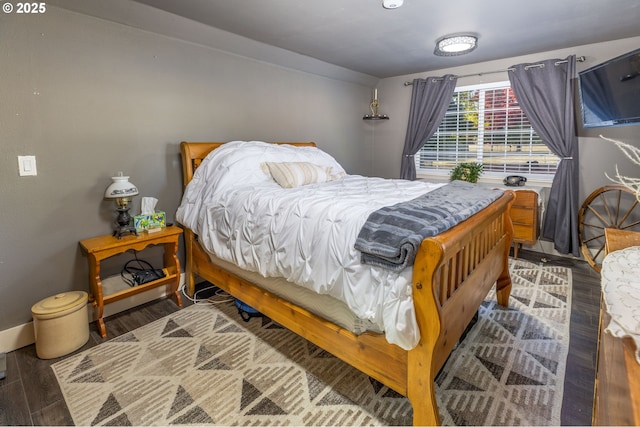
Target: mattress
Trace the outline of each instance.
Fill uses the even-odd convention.
[[[214,256],[210,254],[210,259],[213,264],[272,293],[305,309],[320,317],[333,323],[357,335],[366,332],[384,333],[379,327],[371,322],[360,318],[350,310],[346,304],[328,295],[320,295],[310,290],[287,281],[280,277],[265,277],[257,273],[241,269],[237,266]]]

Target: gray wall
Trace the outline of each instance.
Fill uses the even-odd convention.
[[[238,139],[283,140],[312,140],[337,158],[350,173],[399,177],[400,154],[404,140],[411,90],[402,83],[413,78],[453,71],[458,74],[504,69],[512,64],[575,54],[587,56],[589,62],[578,65],[582,69],[637,47],[640,38],[631,39],[417,75],[383,79],[378,85],[382,113],[392,116],[390,121],[367,122],[360,119],[367,110],[373,82],[369,76],[326,77],[335,71],[331,65],[302,58],[304,72],[208,47],[193,41],[221,35],[184,20],[162,14],[156,21],[175,31],[170,38],[144,25],[144,30],[72,12],[48,4],[46,15],[0,15],[0,219],[0,331],[31,321],[30,306],[43,298],[68,290],[87,290],[87,265],[77,241],[110,232],[115,205],[101,197],[113,174],[123,170],[146,196],[159,198],[159,206],[172,219],[181,197],[181,173],[178,143],[183,140],[222,141]],[[608,182],[604,175],[618,163],[622,172],[637,177],[635,167],[609,144],[597,139],[598,131],[580,131],[582,198],[593,189]],[[129,12],[131,21],[143,17],[148,21],[152,11],[124,1],[105,4],[105,13]],[[638,126],[602,129],[604,135],[640,145]],[[17,155],[37,155],[38,177],[18,177]],[[107,274],[117,274],[124,260],[117,259],[104,265]],[[488,77],[462,79],[460,85],[489,81]],[[240,45],[243,41],[227,34],[220,38]],[[490,75],[491,81],[505,80],[506,75]],[[322,69],[323,76],[308,70]],[[139,208],[139,198],[135,199],[134,210]]]
[[[448,73],[463,75],[501,70],[520,63],[529,63],[552,58],[565,58],[571,54],[586,57],[586,61],[576,65],[579,72],[609,59],[638,48],[640,44],[640,37],[571,48],[538,54],[476,64],[472,65],[384,79],[378,85],[380,100],[384,112],[393,118],[387,123],[383,123],[375,134],[374,147],[374,173],[384,177],[398,177],[400,173],[400,161],[407,125],[411,95],[411,86],[405,87],[404,82],[428,76],[440,76]],[[619,151],[613,144],[600,139],[598,135],[621,140],[640,148],[640,125],[591,129],[585,130],[579,124],[578,131],[580,150],[580,200],[582,201],[595,189],[611,183],[605,176],[605,171],[613,177],[616,163],[624,175],[636,177],[640,176],[640,170]],[[458,80],[458,86],[509,80],[506,72],[462,78]]]
[[[371,174],[372,157],[368,154],[373,133],[361,119],[369,101],[370,85],[329,78],[277,66],[192,43],[73,12],[49,5],[44,15],[0,14],[0,213],[0,331],[31,321],[31,306],[39,300],[69,290],[87,290],[88,267],[77,241],[111,232],[116,205],[101,198],[112,176],[120,170],[129,175],[143,196],[159,198],[158,207],[173,218],[182,193],[179,141],[276,140],[311,140],[336,157],[350,173]],[[38,176],[18,177],[17,155],[36,155]],[[124,260],[116,259],[104,264],[106,274],[117,274]],[[139,210],[139,197],[134,200],[134,210]]]

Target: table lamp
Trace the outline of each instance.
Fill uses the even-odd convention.
[[[104,197],[107,199],[115,199],[117,206],[118,216],[116,221],[117,225],[113,235],[120,239],[124,234],[133,233],[137,235],[135,228],[131,223],[131,217],[128,212],[129,210],[129,205],[131,201],[131,197],[138,194],[138,190],[136,186],[129,182],[129,176],[123,176],[123,172],[119,172],[117,176],[112,177],[113,182],[106,189]]]

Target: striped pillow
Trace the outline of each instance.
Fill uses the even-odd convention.
[[[264,171],[269,173],[276,182],[283,188],[292,188],[304,185],[331,181],[340,177],[331,175],[332,167],[322,166],[307,162],[265,162],[261,164]]]

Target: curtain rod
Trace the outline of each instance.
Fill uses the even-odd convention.
[[[515,68],[509,68],[505,70],[498,70],[471,74],[456,76],[458,78],[463,78],[475,76],[482,76],[488,74],[493,74],[506,72],[515,70]],[[537,63],[539,64],[534,64],[526,66],[525,69],[537,67],[541,67],[545,64],[541,63]],[[576,58],[576,62],[584,62],[587,58],[584,56],[580,56]],[[566,60],[562,60],[555,62],[555,65],[563,64],[569,62]],[[410,86],[414,83],[412,81],[404,82],[404,86]]]

